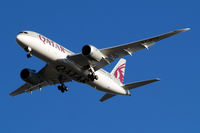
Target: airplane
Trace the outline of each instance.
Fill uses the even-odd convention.
[[[22,49],[23,48],[27,53],[27,58],[29,58],[33,55],[37,57],[46,62],[46,64],[41,70],[37,72],[34,70],[26,68],[21,71],[20,75],[22,80],[26,81],[21,87],[10,93],[10,96],[14,96],[26,92],[31,92],[37,89],[40,89],[46,86],[59,84],[58,89],[63,93],[69,90],[64,83],[68,82],[75,81],[86,84],[100,91],[105,92],[104,96],[99,100],[102,102],[113,97],[117,95],[131,95],[130,90],[141,86],[155,82],[161,80],[157,78],[149,80],[126,84],[123,83],[124,79],[126,60],[122,58],[127,55],[131,55],[135,52],[144,49],[148,49],[157,42],[161,40],[182,32],[190,30],[190,28],[183,29],[177,30],[160,35],[150,38],[117,46],[107,48],[99,49],[92,45],[88,44],[82,47],[82,51],[79,53],[74,53],[55,42],[44,36],[38,33],[31,31],[23,31],[18,33],[16,37],[16,41]],[[113,62],[116,58],[121,58],[118,62],[114,68],[110,73],[104,70],[103,67]]]

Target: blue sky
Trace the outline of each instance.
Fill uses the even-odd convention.
[[[135,132],[140,133],[168,133],[187,132],[200,133],[200,99],[199,95],[200,91],[199,83],[200,67],[199,59],[200,55],[199,51],[200,47],[199,42],[199,25],[200,21],[199,16],[199,2],[195,0],[170,0],[166,1],[156,0],[103,0],[99,1],[95,0],[82,0],[44,1],[36,0],[32,1],[22,0],[15,1],[7,0],[0,3],[0,13],[1,19],[0,23],[1,49],[1,82],[0,103],[1,107],[0,116],[0,132],[12,133],[15,132],[25,133],[46,132],[50,133],[61,132],[97,132],[95,133],[110,132],[120,133],[122,132],[131,133]],[[19,73],[24,68],[30,68],[39,70],[46,64],[35,57],[26,60],[26,54],[17,44],[15,40],[16,34],[23,30],[30,30],[38,32],[48,37],[67,48],[75,52],[80,52],[83,45],[90,43],[98,48],[108,47],[142,39],[174,30],[187,27],[191,27],[191,30],[159,42],[148,50],[144,50],[137,52],[132,56],[127,56],[127,66],[125,78],[125,83],[155,78],[160,78],[162,81],[135,89],[135,93],[132,97],[118,96],[113,98],[104,103],[100,103],[99,100],[104,93],[97,91],[89,86],[73,82],[66,85],[70,88],[68,93],[62,94],[58,91],[56,86],[44,87],[42,92],[38,91],[34,91],[32,95],[28,94],[24,94],[14,97],[8,97],[9,93],[24,83],[20,78]],[[110,72],[117,61],[104,68]]]

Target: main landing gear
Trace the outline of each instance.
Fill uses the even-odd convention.
[[[95,74],[94,68],[90,66],[89,67],[90,74],[88,74],[88,77],[91,81],[98,80],[98,76],[96,75]]]
[[[67,93],[68,89],[64,84],[63,82],[62,84],[58,86],[58,90],[60,90],[63,94],[66,90]]]
[[[98,76],[96,75],[94,74],[96,73],[90,73],[92,74],[88,74],[88,77],[91,81],[98,80]]]

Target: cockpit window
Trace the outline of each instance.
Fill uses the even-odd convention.
[[[21,33],[28,34],[28,32],[18,32]]]

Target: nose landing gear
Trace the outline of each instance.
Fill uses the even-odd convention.
[[[31,58],[32,56],[31,52],[30,54],[29,52],[27,55],[27,58]]]
[[[27,57],[28,58],[32,57],[32,52],[31,54],[32,50],[30,47],[28,47],[24,49],[26,50],[24,51],[28,52]]]

